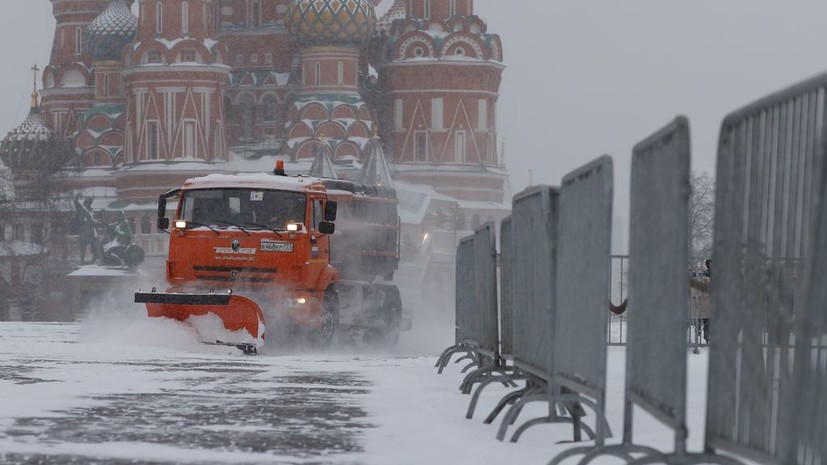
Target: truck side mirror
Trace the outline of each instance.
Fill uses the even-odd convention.
[[[326,205],[325,204],[324,219],[327,222],[332,222],[336,220],[337,215],[338,205],[336,201],[327,200]]]
[[[318,229],[320,233],[330,235],[334,234],[335,230],[335,224],[331,222],[321,222],[319,225]]]
[[[166,193],[159,196],[158,206],[157,213],[157,227],[159,231],[169,232],[170,220],[165,217],[166,213],[167,199],[178,196],[180,189],[172,189]]]

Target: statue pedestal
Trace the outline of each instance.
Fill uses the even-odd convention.
[[[145,276],[140,269],[134,270],[123,268],[106,267],[98,265],[83,265],[68,274],[70,294],[67,304],[71,306],[71,312],[77,321],[81,319],[91,311],[100,310],[98,311],[117,312],[134,304],[133,300],[134,294],[145,280]]]

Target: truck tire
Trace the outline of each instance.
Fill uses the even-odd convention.
[[[400,333],[401,315],[401,301],[397,288],[390,286],[381,286],[375,290],[380,293],[378,307],[377,309],[381,325],[370,330],[367,335],[369,343],[376,346],[387,348],[394,347],[398,342]]]
[[[339,299],[337,290],[334,286],[330,286],[325,290],[323,298],[321,313],[321,322],[316,337],[316,344],[321,348],[327,348],[331,343],[339,325]]]

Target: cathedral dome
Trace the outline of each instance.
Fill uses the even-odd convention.
[[[135,37],[138,26],[138,20],[132,13],[125,0],[111,0],[109,6],[86,27],[86,37],[87,49],[94,61],[120,60],[122,51]]]
[[[373,1],[369,0],[294,0],[290,5],[286,18],[286,22],[290,31],[302,45],[351,45],[362,44],[372,36],[376,25],[376,15]]]

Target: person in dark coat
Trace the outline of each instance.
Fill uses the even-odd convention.
[[[711,310],[710,299],[711,277],[711,259],[706,259],[705,264],[706,270],[702,271],[698,276],[690,276],[689,282],[691,291],[690,317],[697,320],[697,324],[702,327],[704,340],[708,345],[710,337],[710,324]]]

